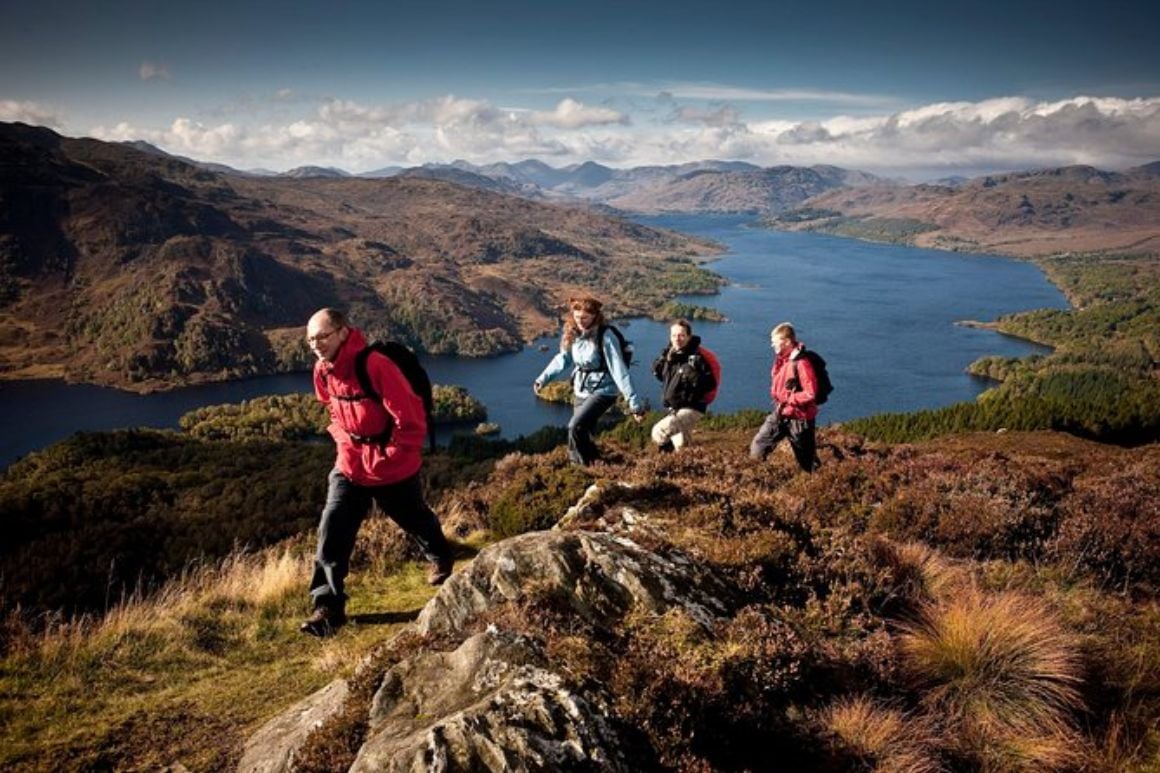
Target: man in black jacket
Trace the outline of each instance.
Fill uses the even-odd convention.
[[[670,452],[690,443],[692,429],[702,417],[717,393],[720,369],[715,355],[701,345],[701,337],[693,335],[689,322],[679,318],[670,325],[670,343],[653,363],[653,373],[662,384],[663,404],[669,413],[652,427],[651,437],[662,452]]]

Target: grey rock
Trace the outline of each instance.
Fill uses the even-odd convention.
[[[246,773],[278,773],[291,770],[295,754],[312,731],[341,710],[348,693],[348,686],[346,680],[336,680],[267,722],[247,741],[242,758],[236,770]]]
[[[361,771],[441,771],[445,770],[542,771],[634,770],[616,728],[608,719],[608,699],[601,688],[586,684],[581,692],[573,691],[548,661],[538,642],[491,626],[448,652],[422,651],[401,660],[384,673],[368,711],[367,736],[351,770]],[[522,598],[528,588],[551,593],[587,623],[605,629],[632,610],[642,609],[659,614],[678,607],[707,627],[736,608],[739,600],[717,576],[681,553],[655,554],[622,535],[565,530],[524,534],[486,548],[467,567],[455,573],[424,608],[414,626],[420,634],[460,634],[481,612]],[[338,681],[267,724],[248,743],[239,771],[286,771],[310,731],[341,709],[348,688]]]
[[[533,584],[564,590],[573,610],[585,620],[598,624],[621,617],[635,605],[659,614],[678,606],[708,628],[714,619],[730,612],[732,592],[722,581],[681,553],[665,557],[648,551],[626,538],[598,532],[532,532],[505,540],[482,551],[468,568],[454,574],[422,611],[415,624],[421,634],[457,631],[469,620],[495,604],[520,599],[524,589]]]
[[[511,633],[493,629],[470,638],[451,653],[424,653],[396,665],[385,676],[372,704],[369,733],[351,771],[489,770],[494,771],[615,771],[632,769],[620,746],[618,737],[604,717],[608,713],[601,696],[582,696],[569,690],[560,677],[545,668],[545,658],[535,643]]]

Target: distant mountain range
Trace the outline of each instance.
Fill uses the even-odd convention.
[[[867,173],[820,165],[807,168],[786,166],[764,168],[743,162],[707,161],[667,166],[649,166],[615,169],[591,162],[556,168],[536,159],[513,163],[503,162],[479,166],[461,160],[446,164],[431,163],[416,167],[391,166],[356,175],[331,167],[303,166],[279,174],[236,170],[216,164],[203,164],[188,158],[179,159],[211,171],[242,176],[271,176],[301,178],[367,178],[408,177],[446,181],[459,185],[545,201],[574,201],[600,204],[632,213],[734,213],[773,214],[795,206],[811,196],[842,186],[887,185],[890,181]],[[145,143],[126,143],[130,146],[164,156],[164,152]]]
[[[533,336],[554,330],[563,297],[581,288],[601,294],[617,314],[657,314],[675,292],[714,291],[720,280],[694,263],[716,249],[704,242],[610,217],[582,207],[548,204],[413,174],[384,179],[309,174],[273,177],[219,173],[146,147],[62,137],[47,129],[0,123],[0,371],[6,377],[58,377],[142,389],[306,368],[312,359],[302,340],[303,323],[312,311],[327,304],[345,308],[374,335],[395,337],[427,352],[481,356],[514,349]]]
[[[1126,252],[1160,254],[1160,161],[1121,172],[1107,172],[1085,165],[978,177],[950,185],[875,185],[832,190],[812,198],[801,207],[779,213],[768,221],[775,228],[815,231],[953,250],[987,252],[1027,257],[1069,252]]]

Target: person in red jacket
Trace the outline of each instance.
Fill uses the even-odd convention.
[[[752,459],[763,460],[782,438],[788,437],[797,462],[804,471],[811,472],[817,467],[815,424],[818,408],[816,402],[817,378],[812,365],[804,353],[805,345],[797,341],[793,326],[787,322],[778,325],[771,331],[771,344],[776,356],[771,371],[771,396],[774,409],[766,418],[751,442],[749,452]]]
[[[423,403],[395,363],[383,353],[371,352],[366,361],[367,374],[380,398],[363,395],[355,368],[356,355],[368,345],[364,336],[337,310],[326,308],[315,313],[307,324],[307,340],[317,359],[313,373],[314,393],[327,407],[330,419],[328,430],[337,445],[337,460],[329,475],[327,499],[320,520],[314,573],[309,586],[315,610],[301,625],[302,632],[317,636],[329,636],[346,621],[344,584],[357,533],[373,502],[415,540],[432,564],[427,581],[438,585],[450,575],[453,565],[452,551],[436,517],[423,498],[419,472],[427,419]]]

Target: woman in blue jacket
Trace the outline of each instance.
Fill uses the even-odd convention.
[[[569,311],[564,317],[560,350],[534,382],[533,388],[537,395],[544,385],[570,374],[574,397],[574,414],[568,425],[569,455],[574,464],[588,465],[599,458],[599,453],[591,434],[599,418],[615,403],[618,393],[623,394],[636,421],[640,423],[644,419],[645,407],[635,390],[621,348],[619,335],[609,329],[601,311],[602,303],[590,295],[569,300]]]

